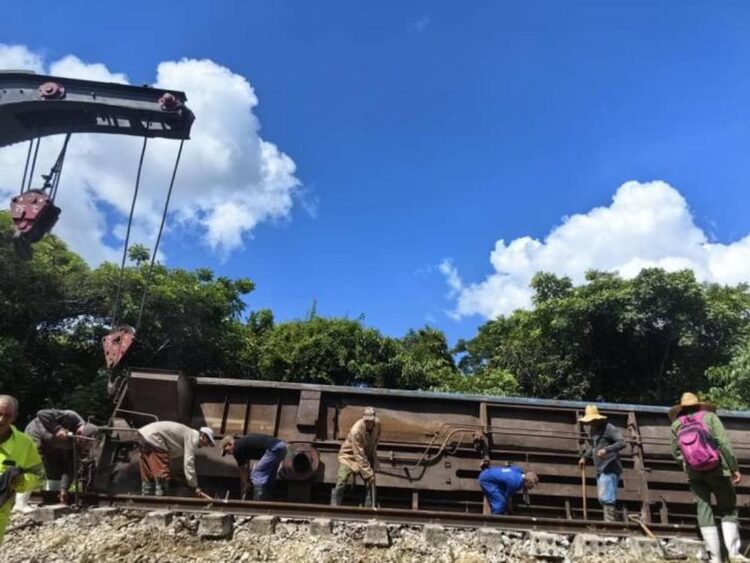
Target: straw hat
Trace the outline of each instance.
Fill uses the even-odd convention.
[[[694,393],[686,392],[682,394],[679,404],[673,406],[668,412],[670,420],[674,421],[684,408],[697,406],[702,410],[708,410],[715,412],[716,408],[713,404],[706,402],[700,401],[698,397]]]
[[[583,417],[579,419],[579,422],[584,423],[588,423],[592,422],[596,420],[606,420],[607,417],[599,413],[597,406],[593,405],[587,405],[585,408],[585,413]]]

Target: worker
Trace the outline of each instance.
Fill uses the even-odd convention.
[[[84,421],[82,417],[74,411],[70,410],[45,409],[37,412],[36,417],[29,422],[24,431],[33,440],[44,464],[46,475],[45,491],[57,491],[57,500],[61,503],[67,503],[69,486],[76,481],[74,452],[78,452],[79,460],[86,456],[97,432],[97,427]],[[28,494],[18,496],[17,502],[19,510],[28,511]],[[74,447],[74,437],[77,442]]]
[[[194,490],[196,496],[204,497],[205,495],[198,486],[195,464],[195,454],[197,449],[209,446],[215,446],[214,434],[211,428],[205,426],[195,430],[183,424],[170,421],[158,421],[143,426],[138,430],[139,440],[141,487],[141,495],[168,496],[171,480],[170,459],[182,457],[185,478],[188,486]]]
[[[19,412],[19,405],[17,400],[9,395],[0,395],[0,544],[2,544],[4,534],[15,499],[16,494],[27,492],[40,489],[45,478],[44,471],[44,466],[34,443],[30,437],[16,429],[14,424]]]
[[[518,466],[500,467],[490,467],[489,461],[485,460],[482,464],[478,480],[481,488],[490,506],[492,514],[502,515],[507,513],[511,503],[512,496],[519,491],[525,492],[534,488],[540,482],[537,474],[533,472],[525,472]]]
[[[277,476],[278,470],[287,453],[287,446],[284,441],[269,435],[251,433],[241,437],[225,436],[221,442],[222,456],[233,455],[240,470],[241,495],[244,500],[248,491],[248,479],[252,486],[252,499],[262,501],[270,499],[272,488]],[[251,471],[249,466],[251,460],[258,460]]]
[[[331,503],[335,506],[341,505],[348,482],[358,475],[364,480],[367,491],[364,505],[371,508],[374,502],[375,472],[378,468],[377,449],[381,431],[381,426],[373,407],[366,407],[363,412],[363,416],[353,425],[340,449],[338,456],[339,465],[336,485],[332,492]]]
[[[594,405],[587,405],[583,417],[578,421],[589,428],[587,446],[582,456],[579,460],[579,466],[585,467],[587,459],[592,459],[597,473],[597,489],[598,499],[603,509],[603,518],[605,522],[617,521],[617,511],[616,506],[618,486],[623,469],[619,452],[626,447],[626,443],[617,427],[607,421],[607,417],[599,413],[598,408]]]
[[[750,560],[740,554],[737,501],[735,487],[741,483],[742,477],[727,433],[712,404],[700,401],[695,394],[687,392],[682,395],[680,402],[670,409],[669,416],[671,422],[671,444],[673,456],[686,473],[690,490],[695,498],[698,522],[711,563],[721,563],[721,545],[714,517],[720,518],[723,538],[731,563],[746,562]],[[711,494],[716,497],[716,510],[711,507]]]

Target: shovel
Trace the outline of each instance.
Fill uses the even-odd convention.
[[[659,547],[663,559],[668,560],[687,560],[687,555],[677,554],[670,554],[663,545],[638,516],[634,515],[629,515],[628,518],[632,521],[638,524],[648,537],[656,542]]]

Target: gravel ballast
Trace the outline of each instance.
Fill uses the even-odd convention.
[[[37,523],[28,516],[13,515],[4,543],[0,548],[0,562],[91,563],[105,561],[135,563],[297,561],[309,563],[328,562],[411,562],[450,563],[570,561],[633,563],[646,560],[629,552],[622,540],[613,539],[607,545],[606,554],[574,559],[571,540],[563,539],[544,559],[531,554],[531,543],[526,534],[515,532],[502,532],[501,537],[491,545],[483,545],[479,533],[473,530],[445,529],[445,541],[425,542],[422,527],[388,526],[390,545],[386,547],[364,546],[366,524],[333,522],[331,535],[311,536],[308,522],[280,520],[273,534],[254,534],[248,517],[237,517],[231,539],[204,539],[198,536],[200,517],[192,514],[176,514],[168,525],[162,528],[150,527],[144,519],[144,513],[136,511],[117,511],[103,516],[90,514],[85,511],[64,516],[51,522]]]

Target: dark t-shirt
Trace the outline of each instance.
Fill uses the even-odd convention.
[[[273,436],[258,434],[249,434],[236,440],[235,443],[234,456],[239,466],[243,465],[252,459],[260,459],[267,450],[281,441]]]

